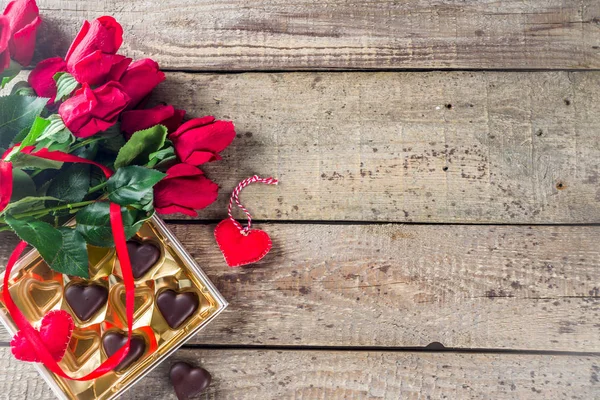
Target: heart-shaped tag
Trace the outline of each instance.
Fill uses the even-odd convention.
[[[171,367],[170,374],[170,378],[175,390],[177,396],[179,400],[185,400],[200,393],[210,385],[212,378],[209,372],[203,368],[198,367],[194,367],[184,362],[177,362]]]
[[[226,219],[219,223],[215,230],[215,238],[224,256],[227,263],[230,267],[236,267],[256,262],[262,259],[270,251],[272,244],[270,237],[266,232],[256,229],[251,229],[247,231],[240,230],[238,226],[230,219]]]
[[[57,362],[62,360],[72,335],[74,327],[73,319],[70,314],[63,310],[55,310],[46,314],[42,320],[41,325],[39,330],[40,336],[46,348]],[[10,344],[13,355],[21,361],[36,362],[40,361],[32,345],[20,331],[13,338]]]

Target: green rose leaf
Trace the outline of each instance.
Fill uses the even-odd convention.
[[[25,241],[37,249],[41,256],[52,269],[59,272],[84,278],[89,278],[87,246],[83,237],[80,233],[73,229],[64,227],[58,229],[47,223],[35,220],[19,220],[7,215],[5,221],[17,235],[20,239]]]
[[[17,134],[24,130],[28,132],[36,117],[40,115],[49,99],[45,98],[15,95],[8,96],[0,97],[0,147],[4,148],[8,148],[10,144]]]
[[[106,202],[96,202],[80,210],[76,215],[76,229],[85,239],[89,244],[99,247],[114,247],[113,233],[110,218],[110,204]],[[149,217],[144,213],[140,213],[136,210],[125,207],[121,207],[123,221],[126,238],[128,239],[134,236],[141,226]]]
[[[56,82],[57,89],[56,100],[63,100],[69,96],[78,86],[79,84],[76,80],[71,74],[64,72],[58,72],[53,77]]]
[[[10,60],[9,67],[0,72],[0,89],[3,89],[12,79],[18,75],[22,68],[20,64],[12,60]]]
[[[9,159],[12,163],[13,167],[25,169],[60,169],[64,163],[57,161],[44,159],[20,152],[15,152],[17,153],[12,154]]]
[[[84,278],[89,278],[89,266],[87,245],[82,235],[73,228],[62,227],[58,229],[62,236],[62,243],[57,252],[55,259],[50,265],[53,270],[69,275],[72,275]]]
[[[12,96],[13,95],[30,96],[36,96],[36,94],[33,88],[29,85],[27,81],[18,81],[13,87],[11,91]]]
[[[52,114],[46,119],[49,123],[44,131],[37,140],[40,142],[44,141],[48,141],[51,143],[61,143],[59,144],[69,143],[69,144],[75,141],[75,138],[70,131],[65,125],[60,115],[56,114]]]
[[[71,203],[76,203],[82,201],[87,194],[90,187],[90,172],[91,166],[83,164],[70,164],[61,170],[57,176],[52,181],[46,192],[47,195]]]
[[[149,155],[149,162],[145,165],[150,168],[154,168],[158,166],[167,165],[165,164],[178,159],[175,153],[175,149],[171,146],[168,147],[160,150]]]
[[[30,211],[37,210],[43,210],[46,201],[53,201],[60,202],[59,199],[47,196],[29,196],[21,198],[20,200],[18,200],[10,203],[3,211],[0,215],[3,215],[4,213],[17,214]]]
[[[28,174],[21,170],[17,168],[13,168],[12,174],[13,178],[13,190],[11,198],[11,203],[27,197],[36,195],[36,186],[32,179]]]
[[[153,191],[153,186],[166,176],[164,173],[143,167],[137,166],[131,166],[120,168],[108,181],[107,187],[108,191],[108,197],[110,201],[121,205],[141,204],[142,199],[148,198],[148,193]]]
[[[145,130],[135,132],[126,144],[122,147],[117,156],[115,163],[115,168],[120,168],[131,164],[144,165],[150,161],[150,154],[156,152],[163,147],[167,136],[167,128],[162,125],[157,125]]]
[[[51,122],[45,119],[40,117],[36,117],[27,136],[23,139],[19,148],[22,149],[26,147],[31,146],[35,144],[46,129],[51,123]]]

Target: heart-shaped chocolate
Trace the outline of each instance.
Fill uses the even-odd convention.
[[[198,367],[194,367],[184,362],[177,362],[170,368],[170,378],[177,396],[179,400],[187,400],[189,397],[197,395],[210,385],[212,378],[209,372],[203,368]]]
[[[65,298],[69,306],[78,318],[82,321],[87,321],[93,317],[106,303],[108,298],[108,289],[102,285],[91,283],[82,283],[70,284],[65,290]]]
[[[173,290],[166,290],[158,294],[156,301],[157,306],[169,326],[173,329],[177,329],[189,318],[197,311],[200,303],[198,295],[193,292],[186,292],[178,293]]]
[[[130,258],[131,265],[134,278],[138,279],[148,272],[159,260],[161,255],[161,251],[157,246],[150,242],[140,242],[132,240],[127,241],[127,247]]]
[[[131,340],[129,352],[123,360],[113,369],[117,372],[120,372],[126,369],[142,357],[146,350],[146,342],[144,338],[138,335],[134,335]],[[105,352],[108,357],[110,357],[126,344],[127,340],[127,335],[114,331],[105,334],[102,341]]]

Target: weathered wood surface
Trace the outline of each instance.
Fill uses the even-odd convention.
[[[168,377],[168,371],[172,361],[183,360],[203,366],[213,375],[213,383],[198,399],[376,399],[540,399],[597,399],[600,392],[598,377],[600,373],[600,356],[554,356],[530,355],[391,352],[348,352],[249,350],[199,350],[181,349],[124,395],[122,399],[176,399]],[[3,372],[0,376],[0,400],[19,399],[35,400],[52,398],[52,393],[32,365],[15,361],[7,348],[0,348],[0,359],[3,365]]]
[[[600,4],[595,0],[554,0],[546,1],[524,0],[487,1],[473,0],[412,0],[396,2],[385,0],[301,0],[292,2],[285,0],[242,0],[220,1],[168,0],[159,2],[110,0],[101,2],[90,0],[38,0],[45,22],[41,37],[42,56],[64,55],[84,18],[91,19],[105,14],[114,15],[122,24],[125,31],[123,53],[136,58],[153,57],[165,68],[183,70],[268,70],[313,69],[466,68],[572,69],[600,68]]]
[[[255,218],[272,220],[377,221],[464,223],[600,223],[600,91],[600,72],[557,72],[501,73],[497,72],[355,73],[278,73],[210,74],[169,73],[153,97],[187,110],[190,118],[210,114],[235,121],[239,136],[223,154],[224,160],[202,166],[209,176],[221,185],[219,200],[200,213],[200,219],[224,218],[230,193],[239,181],[256,173],[280,178],[279,187],[250,186],[241,194]]]
[[[499,223],[600,223],[600,73],[515,73],[479,72],[439,73],[321,73],[241,74],[227,75],[172,73],[158,89],[155,98],[185,108],[192,117],[209,114],[235,121],[240,136],[224,154],[224,160],[203,167],[223,187],[219,201],[201,213],[201,218],[223,218],[232,188],[242,179],[255,173],[280,178],[281,186],[252,185],[241,194],[255,218],[276,220],[332,220]]]
[[[296,225],[260,224],[274,239],[274,248],[264,261],[250,268],[231,269],[226,266],[212,236],[213,225],[171,225],[171,228],[230,302],[228,310],[192,340],[196,344],[338,346],[424,346],[437,341],[448,347],[578,351],[596,351],[600,349],[600,247],[600,227],[502,226]],[[5,258],[12,240],[2,239],[0,252]],[[4,331],[0,340],[9,341]]]

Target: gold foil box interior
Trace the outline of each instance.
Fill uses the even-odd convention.
[[[60,378],[38,363],[36,367],[60,399],[77,400],[99,399],[104,400],[116,398],[182,345],[227,307],[227,303],[198,265],[158,217],[154,217],[145,224],[131,241],[141,245],[149,244],[161,251],[155,262],[136,279],[134,320],[133,325],[135,339],[138,345],[136,359],[127,365],[92,381],[82,382]],[[113,249],[89,247],[90,279],[85,282],[56,272],[50,269],[35,250],[23,257],[15,267],[10,280],[9,289],[15,302],[32,324],[37,327],[46,313],[53,310],[66,310],[73,316],[75,328],[66,353],[60,364],[64,371],[75,378],[84,376],[96,368],[109,356],[103,341],[109,335],[117,339],[128,332],[125,308],[125,293],[119,262]],[[65,290],[72,286],[92,283],[108,293],[107,299],[85,320],[79,319],[65,298]],[[157,305],[157,296],[167,291],[197,299],[197,307],[184,321],[172,327]],[[0,303],[0,319],[12,336],[17,329],[2,303]]]

